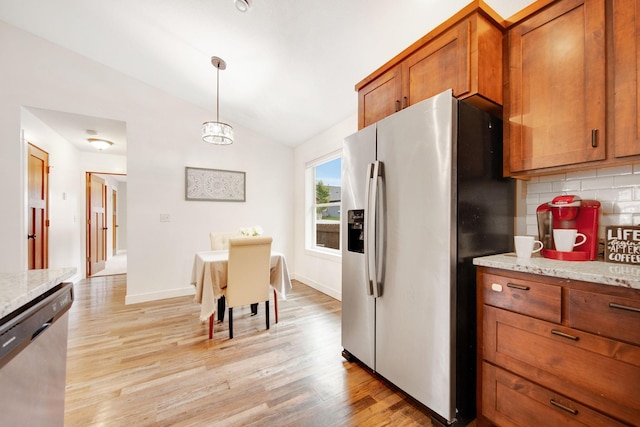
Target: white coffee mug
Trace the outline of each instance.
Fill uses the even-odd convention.
[[[554,229],[553,234],[555,249],[561,252],[571,252],[575,246],[578,246],[582,244],[587,240],[586,235],[578,232],[577,229]]]
[[[514,236],[514,240],[517,258],[531,258],[532,253],[536,253],[540,251],[543,247],[543,243],[531,236],[526,236],[521,235],[517,236]],[[537,246],[534,250],[534,248],[537,244]]]

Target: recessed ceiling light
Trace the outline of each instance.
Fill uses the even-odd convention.
[[[235,4],[237,9],[242,12],[246,12],[250,8],[250,4],[249,0],[235,0]]]

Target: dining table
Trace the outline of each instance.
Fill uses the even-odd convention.
[[[215,251],[202,251],[196,252],[192,272],[191,284],[195,286],[195,301],[201,305],[200,320],[204,322],[215,314],[217,307],[217,300],[223,296],[223,289],[227,286],[228,250],[217,250]],[[284,301],[292,288],[285,256],[280,252],[271,250],[270,265],[270,285]]]

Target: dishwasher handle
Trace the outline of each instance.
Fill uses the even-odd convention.
[[[50,320],[42,324],[32,335],[31,340],[35,339],[36,337],[42,333],[53,324],[53,319]]]

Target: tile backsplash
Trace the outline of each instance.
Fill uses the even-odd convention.
[[[556,195],[569,194],[577,195],[583,199],[592,199],[600,201],[601,207],[599,222],[599,238],[604,239],[604,227],[611,225],[640,225],[640,163],[631,165],[560,174],[534,178],[523,183],[519,199],[524,198],[526,205],[526,216],[525,221],[526,235],[538,236],[537,227],[536,208],[542,203],[552,200]]]

